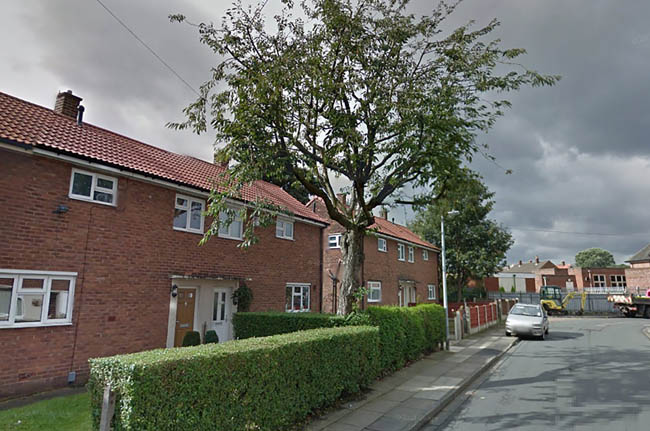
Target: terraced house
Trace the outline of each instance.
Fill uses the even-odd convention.
[[[423,240],[406,227],[388,220],[388,212],[383,210],[381,216],[375,216],[375,224],[370,227],[375,233],[367,235],[364,242],[364,259],[362,271],[362,281],[368,292],[363,302],[362,307],[376,305],[393,305],[406,306],[418,303],[430,303],[439,301],[438,286],[438,272],[439,248]],[[305,206],[330,223],[323,233],[323,284],[322,291],[323,311],[330,312],[337,310],[340,293],[340,280],[343,274],[340,243],[344,227],[329,218],[322,198],[315,197]],[[345,195],[341,194],[338,199],[345,201]]]
[[[237,218],[202,247],[197,244],[212,220],[204,216],[209,191],[226,167],[166,151],[84,122],[79,97],[69,92],[59,93],[53,110],[0,93],[0,234],[0,347],[0,398],[87,379],[88,358],[178,345],[186,331],[216,330],[221,341],[232,338],[233,291],[245,283],[253,292],[252,310],[321,311],[321,232],[328,222],[273,184],[257,181],[243,190],[242,199],[229,202],[236,209],[257,198],[265,198],[286,209],[290,215],[278,215],[276,226],[258,229],[259,243],[244,251],[241,247],[243,225]]]

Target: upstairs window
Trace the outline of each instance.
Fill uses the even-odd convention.
[[[606,287],[605,276],[606,275],[601,275],[597,274],[593,276],[593,287]]]
[[[328,248],[332,249],[336,249],[341,247],[341,234],[334,234],[328,236]]]
[[[116,202],[117,186],[117,178],[102,175],[95,173],[73,169],[71,179],[69,194],[70,198],[94,202],[114,206]]]
[[[239,240],[243,239],[243,224],[241,216],[237,209],[230,208],[229,211],[223,211],[219,213],[220,225],[218,233],[218,237],[229,239],[235,239]]]
[[[381,282],[377,281],[368,281],[368,302],[380,302],[381,300]]]
[[[290,221],[284,220],[278,218],[276,222],[276,237],[286,239],[292,240],[294,237],[294,223]]]
[[[174,215],[173,226],[174,229],[203,234],[204,226],[204,211],[205,201],[182,195],[176,195]]]
[[[398,260],[403,261],[405,261],[405,245],[400,243],[399,242],[397,246],[398,254]]]
[[[424,261],[428,261],[429,259],[428,250],[422,250],[422,257]]]
[[[382,238],[378,238],[378,250],[382,252],[387,252],[387,243],[386,239]]]
[[[287,312],[308,312],[310,309],[310,284],[298,284],[292,283],[286,285],[286,306],[285,308]]]
[[[408,262],[413,263],[414,263],[414,248],[410,246],[408,248]]]
[[[430,284],[427,286],[428,290],[428,299],[431,300],[436,300],[436,290],[435,285],[431,284]]]
[[[21,270],[0,270],[0,328],[7,327],[48,326],[54,325],[69,324],[72,320],[72,311],[76,273],[45,272]]]

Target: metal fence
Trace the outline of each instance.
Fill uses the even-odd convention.
[[[613,303],[607,301],[608,294],[593,294],[591,293],[586,295],[585,307],[584,312],[587,313],[597,313],[601,314],[606,313],[617,313]],[[523,292],[515,293],[488,292],[488,297],[491,299],[517,299],[520,303],[531,304],[539,303],[540,299],[540,295],[536,293]],[[581,295],[576,295],[567,305],[567,310],[570,312],[575,312],[580,311]]]

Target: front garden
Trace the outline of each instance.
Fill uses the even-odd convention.
[[[335,405],[338,400],[356,395],[379,377],[390,373],[434,350],[444,339],[444,310],[436,304],[425,304],[414,307],[372,307],[366,312],[353,318],[310,313],[238,313],[233,322],[238,341],[171,349],[163,349],[90,360],[89,400],[87,394],[49,400],[17,409],[0,411],[0,428],[11,430],[54,429],[78,430],[97,429],[100,421],[104,388],[109,384],[116,398],[113,426],[115,430],[180,430],[211,429],[230,430],[283,430],[295,428],[315,412]]]

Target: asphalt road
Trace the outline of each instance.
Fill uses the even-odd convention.
[[[605,430],[610,431],[635,430],[646,431],[650,429],[650,320],[617,318],[550,318],[550,335],[544,342],[526,338],[513,347],[496,367],[489,371],[431,422],[423,427],[421,431],[526,430]]]

